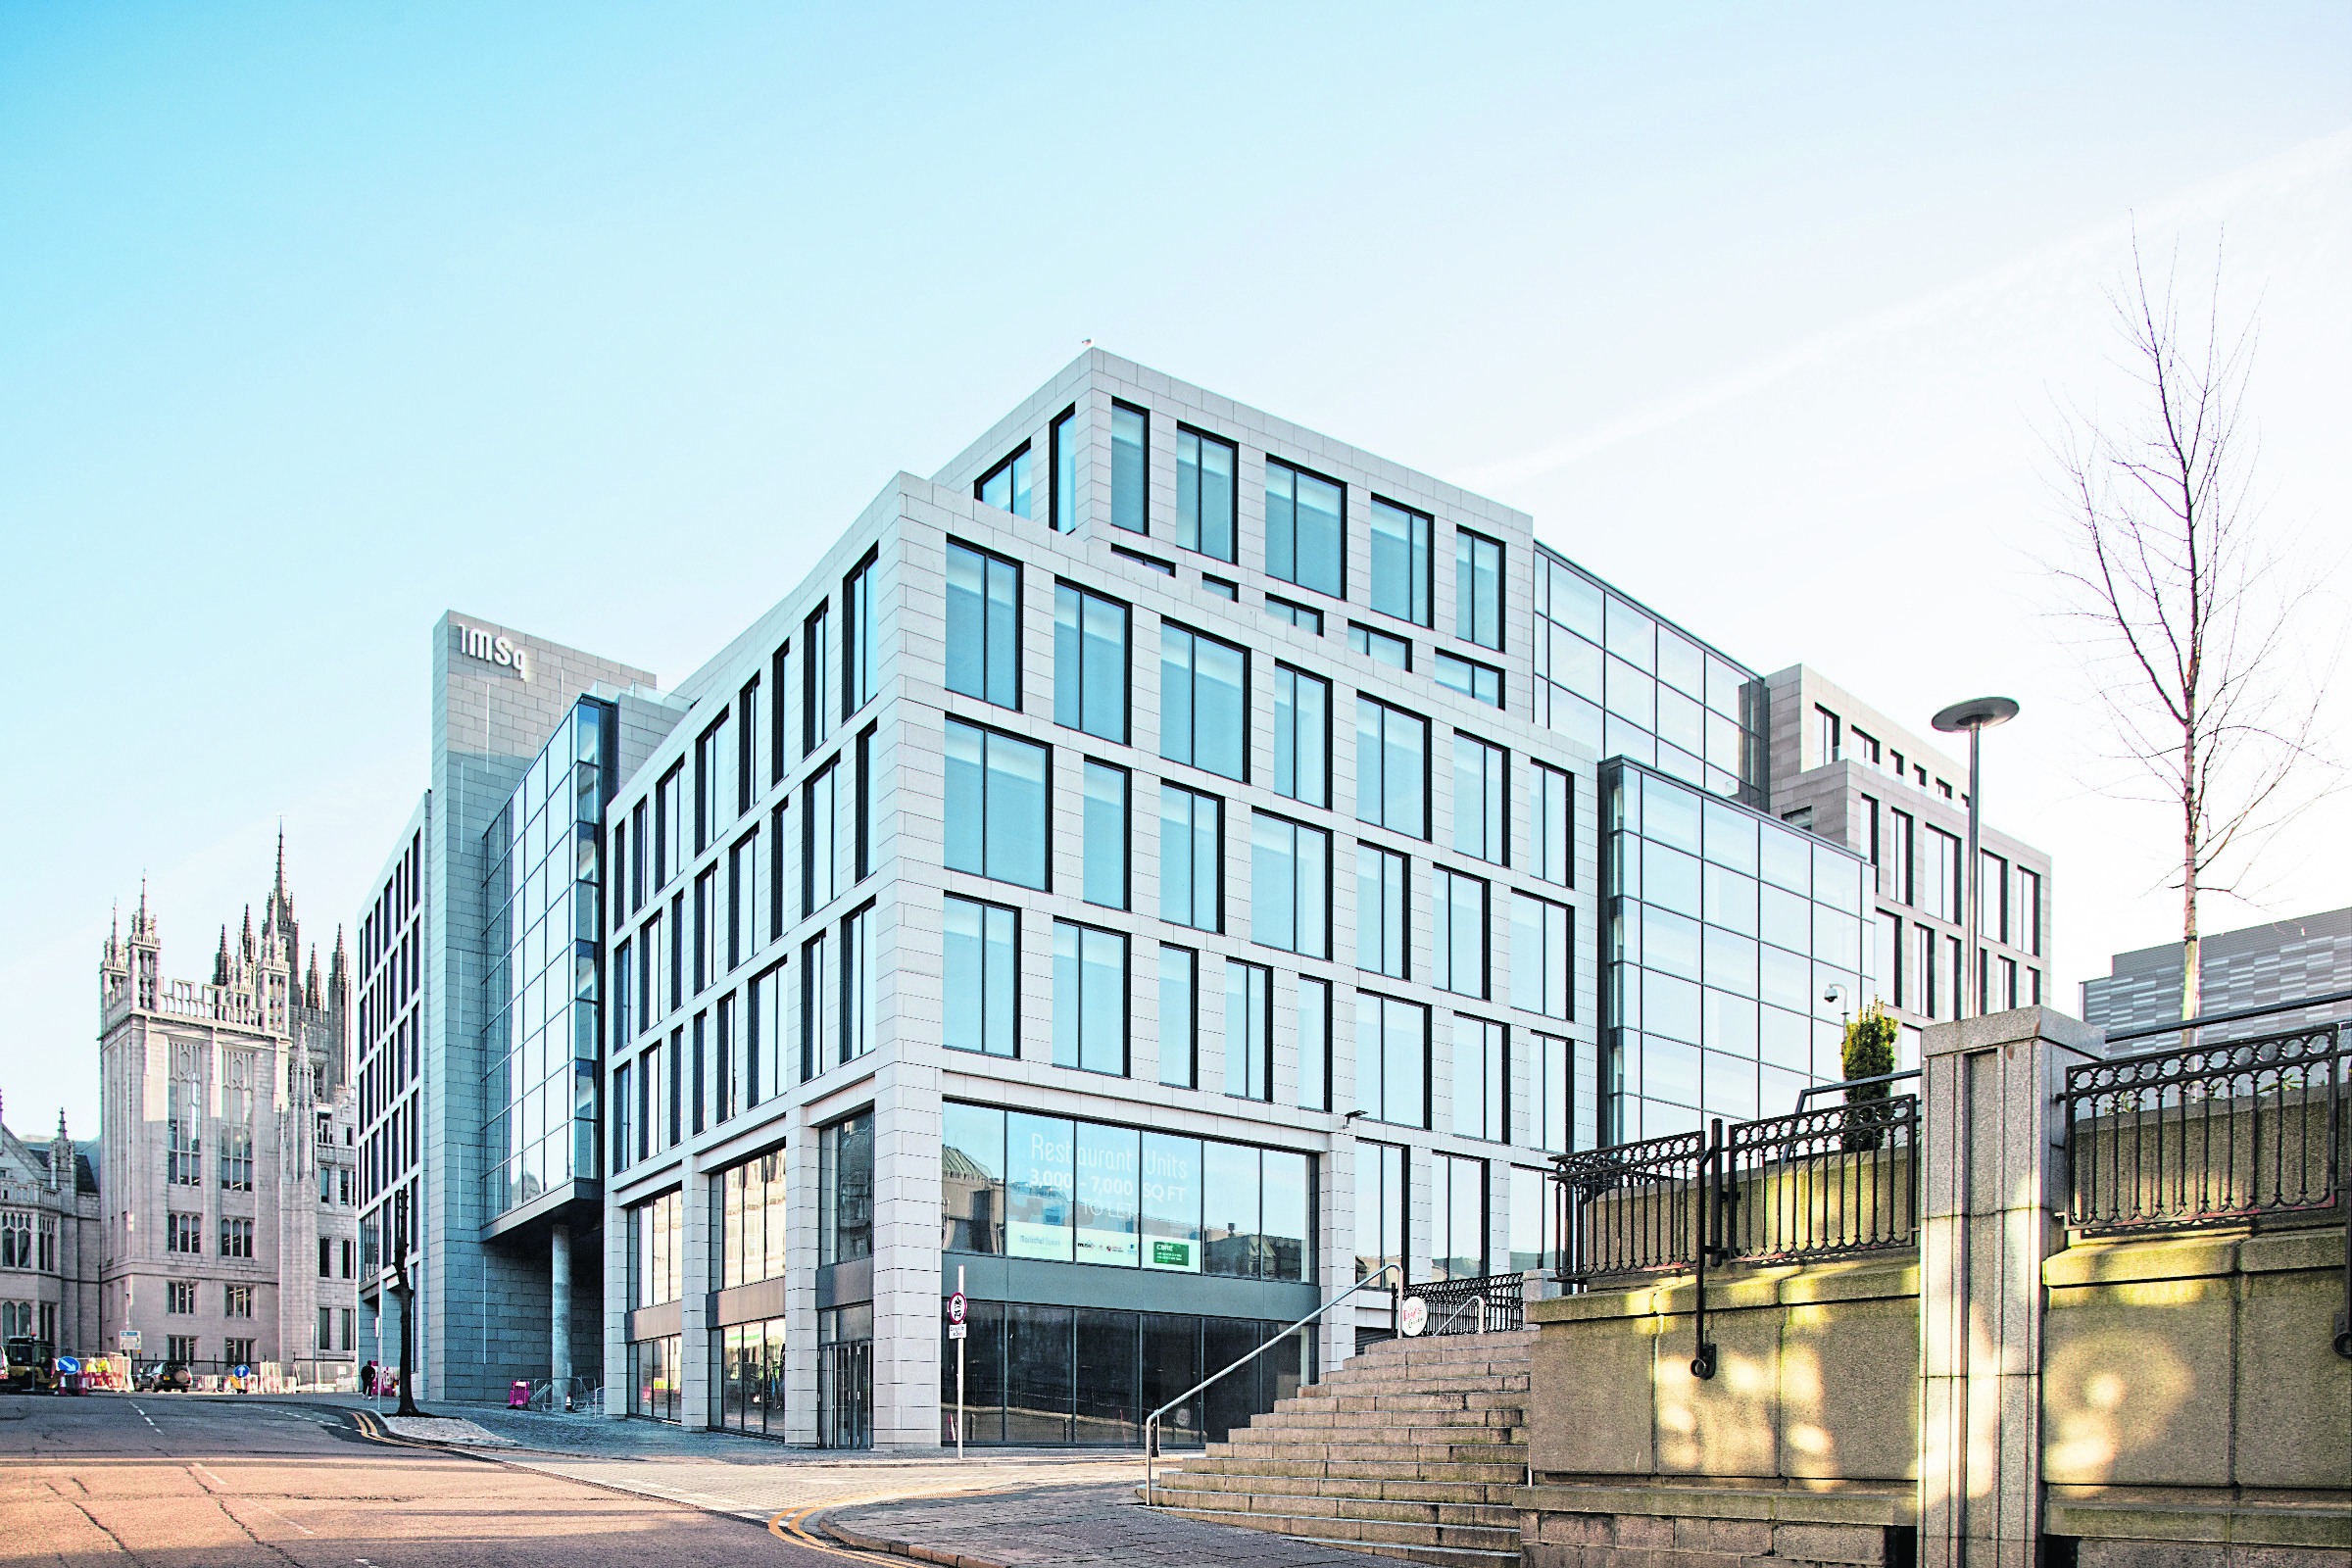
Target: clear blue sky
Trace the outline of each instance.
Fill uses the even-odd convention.
[[[1803,657],[1904,712],[1998,681],[2029,697],[2013,757],[2081,730],[2026,598],[1961,618],[1999,658],[1931,657],[1856,620],[1877,573],[1950,574],[1948,523],[1990,507],[2031,534],[2038,404],[2102,362],[2046,323],[2093,318],[2128,214],[2195,245],[2228,220],[2234,278],[2262,291],[2285,514],[2315,527],[2341,523],[2343,294],[2352,7],[2260,6],[1273,8],[788,8],[776,6],[108,6],[22,3],[0,10],[0,521],[10,597],[1,649],[20,680],[0,802],[13,831],[0,915],[0,1087],[15,1128],[95,1127],[95,961],[111,905],[153,876],[172,974],[203,978],[218,925],[263,892],[280,814],[307,931],[331,940],[424,782],[426,630],[452,605],[680,677],[780,594],[895,469],[929,471],[1089,339],[1531,510],[1546,537],[1766,668]],[[2008,823],[2058,853],[2065,970],[2167,934],[2164,900],[2077,841],[2094,823],[2054,785]],[[1815,519],[1838,562],[1835,595],[1730,565],[1729,549]]]

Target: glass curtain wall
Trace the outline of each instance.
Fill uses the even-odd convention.
[[[1710,1115],[1738,1121],[1793,1110],[1797,1092],[1811,1083],[1840,1078],[1841,1018],[1875,988],[1870,946],[1863,943],[1863,860],[1848,850],[1620,759],[1603,764],[1603,1038],[1613,1054],[1614,1142],[1697,1130]]]
[[[565,714],[484,838],[485,994],[482,1213],[488,1220],[575,1180],[593,1180],[598,1172],[602,891],[601,823],[615,774],[617,737],[612,705],[584,697]]]
[[[1537,721],[1568,735],[1600,759],[1622,755],[1718,795],[1761,808],[1768,796],[1765,745],[1766,698],[1762,677],[1702,646],[1539,545],[1536,565],[1535,665]]]

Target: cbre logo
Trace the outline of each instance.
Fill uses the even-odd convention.
[[[457,627],[463,651],[468,656],[502,667],[510,667],[527,679],[524,663],[524,651],[510,639],[481,628]]]

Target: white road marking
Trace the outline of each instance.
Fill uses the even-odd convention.
[[[149,1425],[160,1433],[160,1429],[144,1409],[138,1406],[134,1402],[133,1407]]]

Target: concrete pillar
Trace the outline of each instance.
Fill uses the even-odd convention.
[[[550,1231],[551,1377],[553,1382],[551,1408],[562,1408],[569,1395],[572,1372],[571,1344],[571,1253],[569,1226],[559,1220]]]
[[[1926,1028],[1922,1041],[1925,1172],[1921,1215],[1923,1397],[1919,1560],[1921,1568],[2034,1568],[2040,1531],[2040,1340],[2042,1260],[2059,1246],[2066,1197],[2060,1094],[2066,1066],[2098,1057],[2102,1032],[2047,1008],[2028,1007]]]

